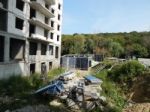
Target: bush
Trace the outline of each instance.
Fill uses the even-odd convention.
[[[129,61],[123,64],[117,65],[108,73],[110,78],[114,80],[115,81],[120,82],[124,82],[128,81],[128,80],[133,78],[137,76],[142,74],[145,69],[144,66],[137,61],[133,60],[134,61]]]

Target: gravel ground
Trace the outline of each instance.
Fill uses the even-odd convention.
[[[49,107],[44,105],[38,105],[34,106],[28,106],[18,109],[14,110],[14,111],[7,110],[4,112],[53,112],[51,111],[50,111]]]
[[[130,107],[128,107],[122,111],[125,112],[150,112],[150,103],[137,103],[139,104],[135,104]]]

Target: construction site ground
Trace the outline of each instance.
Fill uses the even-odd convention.
[[[131,106],[130,106],[123,110],[123,112],[150,112],[150,103],[139,103],[135,104]]]
[[[60,100],[56,99],[56,100],[54,99],[53,101],[49,102],[49,106],[47,105],[47,106],[39,103],[39,105],[32,105],[34,106],[30,105],[26,106],[22,108],[14,110],[15,111],[10,111],[9,109],[5,112],[28,112],[26,111],[35,112],[40,112],[42,110],[44,112],[55,112],[55,109],[54,111],[50,109],[49,107],[50,105],[50,107],[52,106],[53,107],[59,108],[64,105],[58,101]],[[123,109],[123,112],[150,112],[150,103],[136,103],[129,105]],[[83,77],[89,74],[91,74],[89,69],[89,71],[84,70],[86,71],[82,70],[74,70],[74,71],[76,74],[75,80],[82,79],[83,79]]]

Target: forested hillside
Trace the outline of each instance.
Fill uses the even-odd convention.
[[[108,33],[90,34],[79,34],[67,35],[63,35],[62,42],[62,55],[69,54],[91,54],[95,53],[96,54],[100,54],[106,56],[113,56],[118,57],[125,58],[133,56],[140,57],[150,57],[150,32],[131,32],[129,33]]]

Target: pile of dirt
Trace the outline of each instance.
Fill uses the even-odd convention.
[[[146,74],[141,76],[140,76],[136,78],[133,82],[133,85],[130,90],[129,93],[128,101],[134,102],[134,104],[132,104],[123,110],[123,112],[150,112],[150,74]]]
[[[138,103],[141,103],[150,102],[150,74],[145,74],[147,75],[143,75],[139,77],[138,77],[133,81],[133,85],[130,90],[128,95],[128,99],[131,101]]]
[[[150,103],[138,103],[140,104],[135,104],[131,106],[126,108],[126,109],[123,110],[123,112],[150,112]]]

